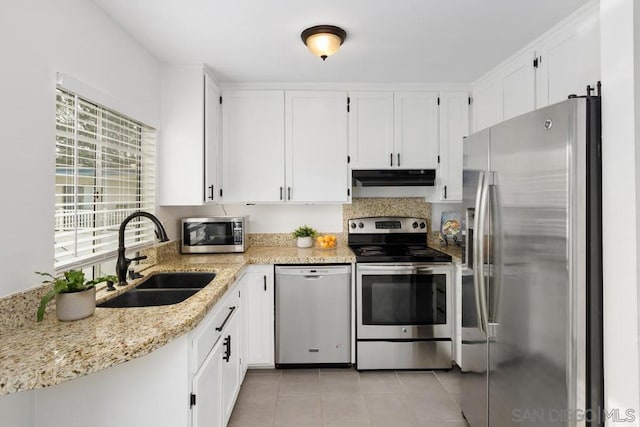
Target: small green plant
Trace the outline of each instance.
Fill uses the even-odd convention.
[[[307,226],[308,225],[304,225],[297,228],[297,229],[293,231],[292,235],[297,238],[298,237],[315,237],[317,233],[317,231],[311,227]]]
[[[109,281],[116,282],[117,278],[113,275],[110,275],[94,279],[89,281],[85,281],[85,274],[80,270],[70,270],[63,273],[63,275],[56,277],[48,273],[36,272],[36,274],[50,278],[50,280],[46,280],[42,283],[53,283],[53,288],[42,297],[37,313],[37,321],[39,322],[43,320],[46,305],[59,293],[68,293],[79,292],[93,288],[98,283]]]

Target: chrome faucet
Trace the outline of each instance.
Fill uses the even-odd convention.
[[[127,271],[131,262],[146,259],[146,256],[137,257],[130,259],[125,257],[125,240],[124,235],[127,224],[133,219],[137,217],[145,217],[151,220],[155,224],[156,228],[155,232],[156,236],[160,242],[165,242],[169,240],[167,236],[166,231],[158,218],[147,212],[139,211],[133,213],[123,220],[120,225],[118,237],[119,238],[118,255],[116,266],[116,272],[119,286],[127,285]]]

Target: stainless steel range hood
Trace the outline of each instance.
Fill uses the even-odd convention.
[[[405,186],[435,186],[436,173],[435,169],[395,169],[393,170],[352,170],[352,176],[353,186],[368,187]]]

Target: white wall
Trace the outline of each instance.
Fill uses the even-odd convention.
[[[342,205],[298,205],[294,204],[280,205],[244,205],[234,204],[232,205],[212,205],[196,207],[160,207],[158,213],[162,219],[170,239],[179,239],[180,235],[179,220],[184,217],[233,215],[249,215],[249,233],[289,233],[299,226],[305,224],[310,226],[321,232],[342,232]]]
[[[635,409],[635,423],[608,423],[608,425],[640,425],[640,379],[639,352],[638,281],[639,201],[638,197],[639,181],[638,145],[640,120],[640,7],[635,0],[601,0],[601,32],[603,103],[603,142],[602,146],[603,178],[604,351],[605,405],[608,411],[619,409],[622,415],[626,409]]]
[[[159,119],[159,96],[160,82],[158,61],[138,45],[100,9],[89,0],[22,0],[2,2],[0,9],[0,51],[2,55],[2,67],[0,83],[0,125],[4,152],[0,158],[0,179],[3,183],[2,206],[0,210],[0,223],[2,227],[0,250],[0,297],[34,286],[39,282],[33,271],[53,271],[53,258],[55,147],[55,98],[56,72],[62,72],[127,105],[132,105],[146,117],[157,123]]]

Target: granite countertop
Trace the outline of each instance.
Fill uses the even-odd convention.
[[[183,302],[169,306],[130,308],[96,308],[95,314],[87,319],[71,322],[59,322],[50,310],[42,323],[24,322],[0,331],[0,395],[51,386],[119,364],[147,354],[195,328],[236,279],[237,274],[248,264],[291,264],[354,263],[356,258],[346,246],[328,250],[311,248],[303,249],[292,247],[250,247],[245,253],[216,255],[179,255],[171,257],[143,270],[144,275],[164,271],[204,271],[217,273],[215,279],[198,293]],[[109,294],[104,289],[98,292],[97,299],[99,303],[125,291],[130,287]],[[130,283],[133,288],[144,278]],[[33,309],[34,318],[37,305],[25,309]]]

